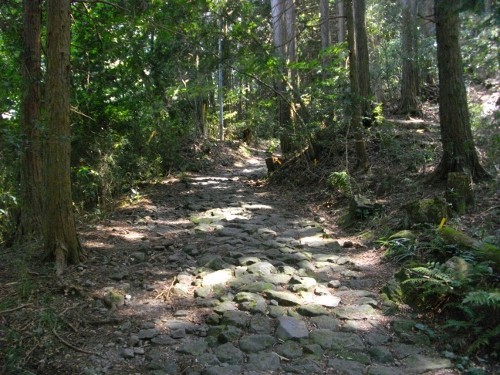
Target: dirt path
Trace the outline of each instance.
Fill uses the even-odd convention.
[[[318,223],[302,216],[293,205],[254,185],[249,178],[266,173],[263,159],[251,158],[246,162],[213,175],[190,175],[178,180],[168,180],[149,191],[146,197],[136,196],[134,204],[120,210],[109,220],[82,234],[83,245],[89,250],[89,262],[76,268],[66,279],[67,308],[59,315],[68,325],[60,328],[58,342],[74,346],[53,355],[41,364],[38,373],[127,374],[388,374],[453,373],[452,364],[433,349],[428,335],[413,320],[384,316],[378,298],[379,282],[374,264],[379,260],[374,250],[357,248],[356,244],[331,238]]]

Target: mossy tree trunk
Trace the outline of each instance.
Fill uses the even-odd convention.
[[[82,250],[76,232],[72,202],[70,172],[71,135],[70,130],[70,6],[70,0],[47,0],[47,67],[46,90],[47,116],[46,137],[47,141],[45,165],[46,177],[46,215],[45,219],[46,229],[45,249],[48,256],[55,259],[57,275],[61,274],[68,263],[74,264],[80,262],[82,255]]]
[[[467,103],[466,91],[463,76],[463,66],[459,42],[459,13],[461,1],[435,0],[436,35],[437,43],[437,53],[439,76],[439,108],[441,135],[443,150],[442,158],[434,173],[435,179],[446,179],[449,172],[469,172],[475,182],[490,177],[480,164],[473,140]]]
[[[41,0],[24,0],[23,27],[23,49],[21,70],[22,82],[22,96],[20,116],[20,126],[22,135],[21,152],[21,209],[20,224],[16,234],[21,241],[32,236],[41,236],[43,231],[43,165],[41,151],[41,127],[40,121],[41,93],[41,34],[42,12]]]

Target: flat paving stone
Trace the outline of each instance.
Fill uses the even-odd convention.
[[[278,317],[278,326],[276,330],[276,336],[283,340],[296,339],[300,339],[305,338],[309,336],[309,332],[305,323],[303,320],[297,318],[285,316]]]

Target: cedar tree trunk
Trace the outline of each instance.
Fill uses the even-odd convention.
[[[21,164],[21,211],[20,224],[17,235],[20,240],[33,236],[39,236],[43,234],[43,167],[41,152],[40,121],[41,93],[41,31],[42,11],[41,0],[24,0],[23,27],[23,56],[21,69],[22,83],[22,96],[20,118],[20,126],[22,135]]]
[[[82,257],[80,244],[77,237],[72,202],[70,174],[70,154],[71,150],[70,117],[70,0],[47,0],[47,69],[46,88],[47,116],[46,137],[47,141],[46,154],[46,233],[45,248],[47,255],[55,259],[57,275],[61,274],[68,263],[74,264],[80,262]]]
[[[439,78],[439,108],[441,135],[443,150],[442,158],[434,173],[434,177],[438,179],[446,179],[449,172],[469,172],[475,182],[489,177],[487,173],[479,163],[478,156],[474,144],[470,122],[465,85],[463,77],[463,68],[459,40],[459,14],[460,2],[445,0],[435,0],[436,31]]]

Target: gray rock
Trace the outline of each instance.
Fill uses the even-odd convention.
[[[209,286],[204,286],[196,289],[194,293],[194,296],[198,298],[205,298],[209,297],[212,291],[212,288]]]
[[[191,354],[189,355],[199,356],[204,352],[207,350],[208,346],[207,342],[203,339],[197,339],[199,340],[184,342],[177,350],[177,352],[185,354]]]
[[[297,374],[320,374],[324,373],[316,362],[316,361],[308,359],[299,359],[286,363],[286,362],[281,366],[284,370],[290,373]]]
[[[170,334],[172,338],[177,339],[181,339],[185,337],[186,337],[186,330],[183,328],[179,328],[172,330]]]
[[[179,284],[175,284],[172,289],[172,293],[174,296],[183,297],[188,297],[191,295],[190,286],[185,284],[177,283]]]
[[[242,367],[237,365],[231,365],[227,366],[212,366],[205,369],[204,374],[207,375],[231,375],[240,374],[242,371]]]
[[[374,317],[378,315],[376,310],[372,306],[368,305],[361,305],[351,306],[344,306],[338,307],[334,311],[336,316],[341,319],[359,320],[368,319]]]
[[[271,334],[272,330],[271,322],[270,320],[266,315],[262,314],[256,314],[251,317],[250,323],[249,332],[253,333],[266,334]]]
[[[273,290],[267,290],[266,293],[267,297],[272,298],[278,301],[279,305],[284,306],[292,306],[299,305],[303,302],[301,298],[290,292],[277,291]]]
[[[304,305],[297,308],[297,311],[300,315],[312,317],[317,316],[324,315],[328,315],[329,311],[324,307],[320,305],[312,304],[307,304],[309,305]]]
[[[318,327],[318,328],[323,329],[333,330],[334,331],[338,329],[339,325],[339,321],[333,317],[322,315],[322,316],[311,317],[311,322],[312,323]]]
[[[276,352],[280,355],[288,359],[292,359],[301,357],[303,354],[303,349],[297,342],[289,340],[287,341],[286,341],[282,344],[277,346],[276,348]]]
[[[214,307],[214,311],[220,314],[222,314],[229,311],[237,311],[238,309],[237,304],[231,301],[227,301],[225,302],[219,303],[218,305]]]
[[[247,353],[253,353],[261,351],[269,348],[276,342],[273,336],[269,335],[259,334],[253,335],[245,336],[240,339],[239,346],[241,350]]]
[[[385,344],[391,341],[391,337],[387,335],[377,333],[373,332],[371,332],[367,334],[366,333],[365,338],[366,342],[370,345],[375,346]]]
[[[258,293],[264,292],[268,290],[272,290],[276,289],[276,287],[273,283],[264,281],[258,281],[254,282],[242,285],[239,289],[242,291],[244,291]]]
[[[159,335],[155,337],[150,341],[153,343],[153,344],[165,346],[172,345],[176,343],[177,343],[177,341],[168,335]]]
[[[438,358],[426,356],[419,354],[408,356],[405,361],[406,365],[410,371],[408,372],[413,372],[422,373],[433,370],[437,370],[454,367],[452,363],[449,359],[445,358]]]
[[[278,326],[276,332],[276,336],[280,339],[284,340],[295,339],[300,339],[308,337],[309,333],[306,325],[304,321],[293,317],[282,316],[278,318]]]
[[[357,375],[364,374],[365,370],[365,365],[358,362],[353,361],[334,358],[335,359],[329,359],[328,363],[328,367],[336,370],[336,372],[345,375]]]
[[[397,345],[394,345],[393,349],[394,353],[398,359],[403,359],[410,356],[414,355],[419,354],[423,351],[424,348],[413,345],[406,344],[402,343],[397,343]]]
[[[228,325],[230,326],[220,326],[218,327],[222,329],[218,333],[218,334],[217,338],[220,343],[224,343],[236,341],[241,337],[243,331],[239,328],[234,326]],[[209,334],[211,334],[212,328],[209,329]]]
[[[311,342],[319,345],[325,349],[334,349],[339,351],[344,350],[364,350],[364,345],[359,336],[355,334],[348,333],[342,332],[338,332],[325,329],[319,329],[311,331],[310,336]]]
[[[324,351],[322,347],[320,345],[316,344],[306,344],[308,345],[304,345],[303,350],[306,355],[316,358],[322,358]]]
[[[131,254],[130,253],[130,257],[134,263],[140,263],[144,261],[145,260],[146,254],[143,252],[135,252]]]
[[[134,358],[135,354],[133,349],[131,348],[124,348],[122,352],[122,357],[127,359]]]
[[[260,259],[256,257],[245,256],[238,259],[239,264],[242,266],[249,266],[253,264],[261,262],[261,259]]]
[[[249,358],[248,362],[245,367],[251,370],[254,370],[258,372],[271,371],[278,370],[280,367],[280,360],[279,356],[275,353],[262,352],[258,353],[249,354]]]
[[[368,351],[371,357],[375,362],[382,363],[392,363],[394,360],[392,354],[388,348],[384,346],[374,346],[376,347],[369,348]]]
[[[158,329],[153,328],[151,329],[143,329],[139,331],[138,335],[137,335],[140,340],[148,340],[153,338],[159,334],[159,333]]]
[[[245,356],[243,352],[230,343],[226,343],[215,348],[214,353],[221,363],[227,363],[231,365],[235,365],[242,364],[244,360]]]
[[[269,316],[271,316],[273,318],[278,318],[278,317],[287,315],[287,311],[284,307],[280,306],[269,306],[268,304],[268,310]]]
[[[208,286],[219,285],[224,284],[230,281],[234,278],[232,269],[222,269],[217,271],[216,271],[203,276],[202,281],[202,285],[204,286]]]
[[[367,370],[367,375],[406,375],[409,373],[405,370],[400,368],[394,367],[390,367],[378,364],[374,364],[374,365],[369,366]]]
[[[225,311],[221,318],[221,323],[226,324],[232,325],[243,328],[247,327],[250,320],[250,316],[245,312],[241,311]]]
[[[263,276],[264,275],[269,275],[277,272],[276,267],[274,267],[271,263],[267,262],[258,262],[248,266],[248,272],[254,274]]]
[[[240,305],[241,309],[247,311],[265,313],[267,305],[265,299],[261,295],[253,293],[247,292],[241,292],[235,295],[235,299]]]
[[[123,271],[117,271],[111,274],[110,277],[111,279],[116,281],[120,281],[129,276],[129,272],[125,270],[121,270]]]

